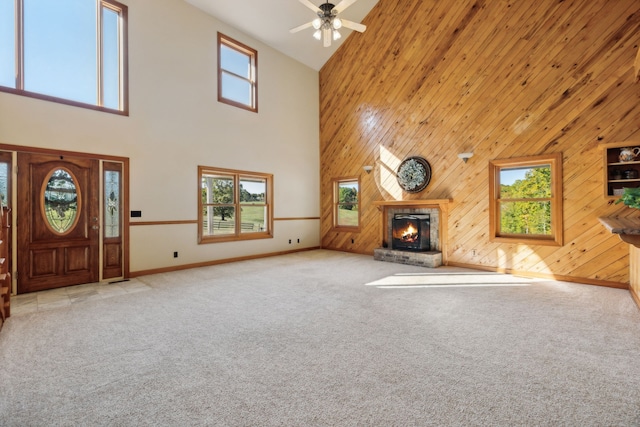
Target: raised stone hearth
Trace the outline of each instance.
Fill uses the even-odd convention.
[[[376,248],[374,251],[374,260],[383,261],[434,268],[442,265],[442,252],[438,251],[426,251],[421,252],[409,251],[404,251],[385,248]]]

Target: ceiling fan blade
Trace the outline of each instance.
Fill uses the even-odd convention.
[[[339,13],[343,11],[351,5],[356,1],[358,0],[343,0],[332,9],[336,11],[336,13]]]
[[[362,33],[366,30],[366,26],[362,24],[358,23],[357,23],[343,19],[341,19],[342,25],[342,26]]]
[[[322,34],[323,40],[323,46],[326,47],[331,47],[332,33],[331,29],[327,28],[323,28],[322,32],[324,33]]]
[[[299,0],[302,4],[306,6],[310,9],[317,13],[319,12],[322,13],[322,10],[318,7],[316,6],[308,0]]]
[[[313,21],[306,23],[294,28],[290,29],[290,33],[295,33],[299,31],[303,30],[312,26],[313,25]]]

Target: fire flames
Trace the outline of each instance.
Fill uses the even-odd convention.
[[[406,229],[402,230],[401,231],[401,240],[404,242],[413,242],[417,241],[418,237],[418,233],[416,228],[413,227],[413,225],[409,225]]]

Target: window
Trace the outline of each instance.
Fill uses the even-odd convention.
[[[218,101],[254,112],[258,112],[257,93],[257,51],[218,32]]]
[[[491,161],[489,166],[490,210],[490,237],[492,241],[502,241],[546,245],[562,246],[562,154],[548,155]]]
[[[128,114],[126,39],[127,35],[127,7],[113,0],[59,0],[53,1],[31,0],[0,0],[0,90],[16,94],[93,109],[121,114]]]
[[[226,241],[265,238],[273,237],[272,230],[272,175],[268,174],[221,169],[199,166],[199,237],[199,243],[208,243]]]
[[[11,206],[11,182],[12,156],[12,152],[0,151],[0,207]]]
[[[333,222],[334,228],[344,228],[350,231],[358,231],[360,222],[359,213],[359,178],[340,178],[334,180],[334,205],[333,214],[334,220]]]
[[[121,205],[122,201],[121,192],[121,174],[122,164],[110,162],[105,162],[103,166],[103,173],[104,199],[103,203],[104,209],[103,215],[104,221],[103,230],[104,228],[104,239],[121,238],[121,220],[122,212]]]

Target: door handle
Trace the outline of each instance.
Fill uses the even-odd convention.
[[[96,230],[100,228],[98,225],[94,225],[93,224],[92,229]]]

